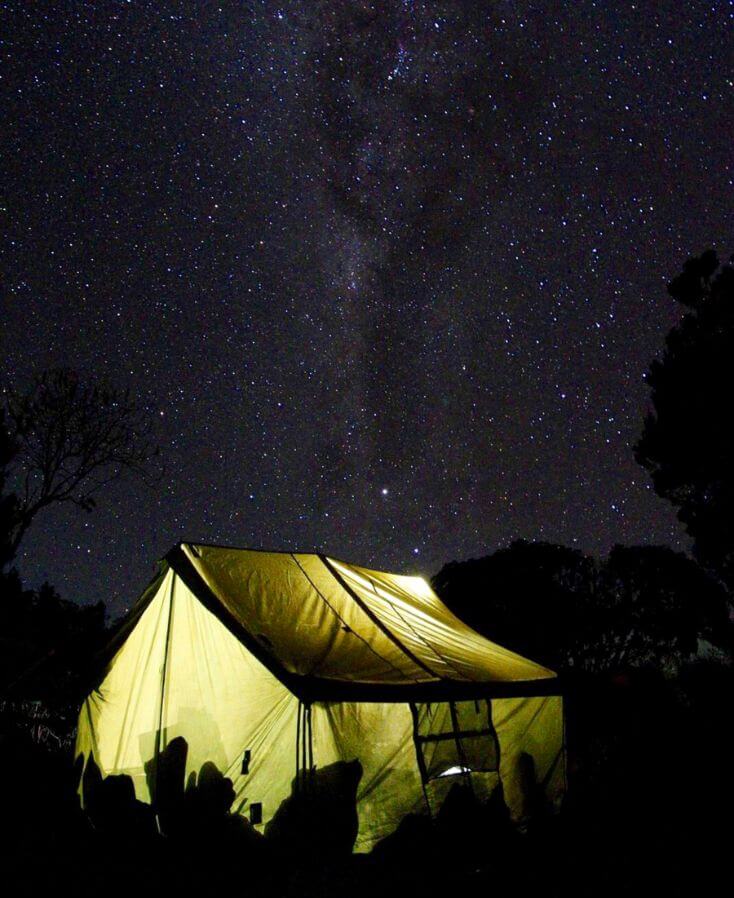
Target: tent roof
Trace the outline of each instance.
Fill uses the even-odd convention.
[[[267,667],[297,694],[314,698],[377,699],[437,698],[441,695],[524,694],[558,691],[545,681],[556,679],[553,672],[480,636],[462,622],[440,601],[424,578],[374,571],[314,553],[288,553],[229,548],[182,542],[165,559],[191,590]]]

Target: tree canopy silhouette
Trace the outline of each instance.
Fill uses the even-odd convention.
[[[651,473],[655,491],[676,506],[679,518],[694,541],[694,553],[701,563],[721,578],[731,592],[734,588],[734,430],[730,418],[731,390],[734,383],[734,269],[729,263],[720,267],[716,252],[708,251],[685,262],[683,270],[668,286],[668,293],[688,310],[679,324],[668,333],[662,359],[653,361],[648,374],[653,409],[646,417],[641,437],[635,447],[635,458]]]
[[[453,611],[486,637],[559,671],[600,671],[647,664],[678,664],[695,653],[702,637],[725,649],[729,645],[730,633],[726,591],[693,560],[667,547],[614,547],[606,559],[596,560],[577,550],[550,544],[519,541],[486,557],[447,565],[433,579],[434,589]]]
[[[17,513],[17,497],[12,493],[7,493],[6,488],[10,466],[15,456],[17,450],[14,442],[5,423],[5,409],[0,407],[0,572],[4,571],[13,561],[15,554],[13,546],[13,528]]]
[[[589,607],[594,581],[593,560],[577,550],[547,543],[531,543],[521,540],[484,558],[446,564],[433,579],[433,587],[444,602],[461,618],[483,635],[528,657],[556,669],[579,666],[587,639],[583,631],[581,609]]]
[[[71,503],[89,512],[94,506],[98,490],[127,471],[141,472],[157,453],[151,438],[151,419],[132,399],[129,392],[98,383],[85,383],[70,369],[52,369],[37,376],[25,392],[6,386],[0,408],[0,643],[0,695],[14,702],[42,702],[44,713],[59,712],[63,718],[54,722],[57,728],[71,730],[74,710],[84,693],[88,664],[106,637],[105,605],[101,602],[89,607],[63,600],[48,583],[35,590],[25,589],[13,563],[22,540],[38,513],[54,503]]]
[[[95,508],[95,496],[101,488],[130,471],[141,473],[158,453],[151,438],[151,418],[131,397],[129,390],[120,390],[102,383],[85,383],[70,369],[49,369],[37,376],[28,390],[21,392],[12,387],[6,388],[4,414],[0,424],[0,464],[2,471],[0,488],[12,483],[15,494],[2,498],[3,528],[2,562],[5,566],[12,561],[25,534],[38,513],[51,504],[71,503],[87,511]]]

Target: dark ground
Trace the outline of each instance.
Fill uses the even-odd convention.
[[[126,800],[122,782],[107,781],[106,804],[96,808],[94,823],[77,807],[74,770],[68,753],[49,742],[42,746],[4,719],[2,741],[3,779],[0,798],[5,829],[0,887],[5,895],[172,895],[184,893],[290,896],[438,896],[460,892],[502,895],[591,896],[700,894],[708,886],[730,880],[731,782],[729,771],[732,670],[701,661],[670,681],[647,671],[571,684],[567,700],[569,789],[560,815],[539,817],[522,833],[508,825],[500,802],[482,809],[460,794],[433,824],[418,818],[406,819],[400,831],[367,856],[338,855],[327,840],[315,850],[312,841],[289,847],[267,844],[219,806],[197,807],[200,815],[167,839],[154,832],[148,807]]]

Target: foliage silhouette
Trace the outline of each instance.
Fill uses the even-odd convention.
[[[151,759],[145,766],[146,779],[153,799],[151,807],[161,831],[166,836],[188,844],[224,846],[239,842],[241,848],[260,840],[260,836],[242,816],[230,812],[235,796],[232,781],[221,773],[212,761],[204,762],[197,776],[192,772],[186,780],[185,776],[188,748],[185,738],[179,736],[171,740],[156,759]]]
[[[455,613],[485,636],[562,672],[608,670],[651,663],[676,666],[696,652],[700,637],[726,647],[730,632],[726,591],[689,558],[666,547],[614,547],[606,559],[595,560],[576,550],[550,544],[519,541],[484,558],[445,565],[432,582],[438,594]]]
[[[6,423],[6,412],[5,408],[0,408],[0,572],[5,572],[14,561],[15,555],[13,532],[18,513],[18,498],[12,493],[6,492],[10,475],[10,469],[18,451],[17,444],[11,435]]]
[[[600,570],[598,593],[604,606],[602,618],[603,630],[597,634],[600,651],[611,645],[611,666],[618,667],[628,664],[675,665],[697,653],[700,638],[725,648],[729,645],[730,631],[727,592],[698,565],[686,556],[667,547],[655,546],[631,547],[614,546]]]
[[[102,833],[114,839],[121,839],[126,842],[153,839],[157,833],[155,817],[151,806],[136,799],[133,780],[128,775],[112,775],[103,777],[93,757],[89,757],[85,766],[82,783],[86,811],[93,826]]]
[[[90,674],[96,652],[102,648],[108,637],[104,603],[85,606],[61,599],[52,587],[45,583],[36,591],[22,589],[20,582],[9,576],[5,581],[0,610],[0,689],[3,697],[10,701],[40,701],[49,709],[61,727],[60,737],[74,728],[78,707],[89,688]]]
[[[62,740],[71,735],[79,702],[87,690],[87,676],[94,654],[106,640],[104,604],[84,607],[62,599],[48,583],[35,590],[25,590],[13,563],[23,538],[37,515],[50,505],[68,502],[89,511],[94,507],[95,495],[103,486],[128,471],[140,471],[158,453],[151,441],[151,419],[125,392],[101,384],[85,383],[69,369],[51,369],[37,376],[26,393],[6,386],[0,413],[0,693],[6,714],[8,702],[12,703],[12,719],[27,729],[35,725],[29,717],[22,721],[22,707],[29,705],[32,718],[41,702],[44,718],[54,717],[57,737]]]
[[[71,369],[49,369],[36,377],[28,390],[21,392],[12,387],[7,387],[0,445],[0,462],[4,461],[4,479],[17,483],[14,500],[6,499],[3,530],[12,555],[16,553],[25,534],[39,512],[53,504],[70,503],[86,511],[94,509],[98,490],[128,472],[143,473],[149,462],[159,454],[151,439],[152,419],[132,398],[128,390],[119,390],[102,383],[84,383]],[[2,555],[8,561],[6,547]]]
[[[647,415],[641,436],[635,447],[635,457],[651,474],[655,491],[675,506],[679,517],[694,540],[694,553],[701,563],[722,579],[731,593],[734,589],[734,436],[729,414],[731,387],[734,382],[734,268],[729,264],[721,266],[715,252],[707,251],[697,258],[688,259],[681,273],[668,284],[668,293],[688,310],[681,322],[668,333],[662,359],[653,361],[648,374],[653,410]]]
[[[433,587],[444,602],[460,617],[482,634],[527,656],[555,668],[565,668],[577,665],[587,642],[582,626],[583,618],[582,609],[590,605],[594,579],[594,562],[577,550],[550,544],[518,541],[488,557],[446,564],[433,579]]]

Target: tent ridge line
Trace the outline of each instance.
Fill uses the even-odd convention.
[[[325,555],[321,554],[319,556],[326,567],[342,587],[353,599],[364,612],[383,633],[411,660],[430,675],[440,680],[440,675],[430,668],[409,650],[398,638],[366,605],[351,588],[339,573],[331,564]]]

